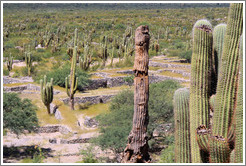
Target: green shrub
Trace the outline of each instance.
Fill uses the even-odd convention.
[[[81,150],[80,152],[82,156],[83,154],[83,158],[82,161],[78,161],[77,163],[96,163],[100,162],[96,159],[94,152],[93,154],[93,148],[94,147],[90,146],[84,150]]]
[[[3,67],[3,75],[5,76],[9,76],[9,70],[5,67]]]
[[[174,163],[175,153],[175,148],[174,150],[175,145],[174,143],[169,145],[168,146],[168,147],[163,150],[162,151],[161,153],[159,162],[162,163]]]
[[[36,111],[37,110],[36,106],[33,105],[29,99],[27,99],[21,100],[16,93],[3,93],[3,128],[8,129],[12,131],[17,134],[19,134],[25,130],[31,131],[35,130],[33,129],[38,126],[38,121],[35,110]]]
[[[53,78],[53,84],[61,87],[65,87],[65,79],[70,73],[70,66],[69,64],[65,64],[65,65],[60,67],[60,68],[53,70],[47,73],[47,80],[51,80],[49,79]],[[89,84],[89,75],[85,72],[79,68],[77,68],[76,71],[76,75],[78,78],[78,90],[83,90],[83,88]],[[40,78],[44,77],[43,76],[41,77],[36,77],[35,80],[37,82],[39,82]]]
[[[134,93],[130,90],[125,90],[113,98],[110,104],[110,112],[106,114],[102,114],[96,117],[99,122],[99,127],[101,135],[93,140],[92,141],[104,149],[109,148],[116,152],[122,152],[126,145],[128,136],[132,126],[133,113],[134,107]],[[169,122],[173,122],[173,107],[172,102],[173,94],[176,89],[180,88],[180,84],[178,82],[171,80],[167,80],[162,82],[150,85],[149,96],[149,118],[148,133],[150,136],[156,126],[160,124]],[[170,144],[172,142],[171,138],[167,138]]]
[[[185,59],[189,61],[187,62],[191,62],[192,52],[192,50],[188,50],[188,51],[181,52],[179,55],[179,58]]]

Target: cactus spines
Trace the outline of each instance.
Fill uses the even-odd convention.
[[[229,163],[230,159],[230,155],[231,149],[230,151],[229,145],[227,139],[226,139],[221,136],[211,136],[209,140],[209,147],[210,153],[209,162],[212,163]]]
[[[234,114],[235,124],[236,129],[235,130],[236,137],[235,140],[235,158],[234,162],[238,163],[242,163],[243,161],[243,145],[242,147],[243,141],[243,39],[242,35],[240,40],[239,55],[239,78],[238,91],[237,89],[238,94],[236,104],[236,109]]]
[[[149,30],[148,26],[140,26],[136,29],[135,36],[135,49],[136,55],[135,53],[134,71],[135,75],[134,82],[134,109],[133,122],[132,129],[128,137],[128,142],[123,154],[121,162],[124,163],[144,163],[150,161],[150,156],[148,150],[149,148],[148,143],[147,132],[147,128],[149,120],[148,110],[149,88],[148,66],[148,62],[149,56],[148,57],[149,41],[150,37],[149,34]]]
[[[48,114],[51,114],[50,109],[50,104],[53,100],[53,78],[51,78],[50,82],[47,83],[46,78],[46,74],[44,77],[44,80],[41,79],[40,81],[41,87],[41,95],[42,101],[47,108]]]
[[[215,101],[215,106],[213,118],[212,135],[220,135],[227,139],[228,132],[230,127],[232,123],[232,117],[235,104],[237,82],[238,64],[238,55],[239,39],[242,33],[243,27],[243,3],[232,3],[230,6],[228,19],[225,36],[221,60],[219,71],[216,96]]]
[[[65,85],[67,93],[68,97],[69,96],[71,104],[71,109],[74,110],[74,94],[75,94],[77,89],[78,79],[75,75],[76,71],[77,54],[77,38],[78,34],[77,27],[75,30],[74,45],[73,55],[71,65],[71,69],[70,74],[69,76],[65,78]]]
[[[194,26],[193,31],[193,51],[191,65],[191,74],[190,97],[190,119],[192,119],[192,123],[190,124],[191,138],[191,154],[192,162],[197,163],[201,162],[200,154],[198,145],[195,137],[196,133],[197,126],[203,125],[208,126],[209,124],[209,98],[211,94],[211,83],[212,61],[211,62],[212,54],[212,44],[213,40],[212,35],[212,25],[206,20],[198,20]]]
[[[190,125],[189,112],[189,89],[185,88],[181,88],[177,90],[176,90],[174,94],[174,101],[173,99],[174,105],[174,109],[175,129],[175,162],[178,163],[189,163],[191,162],[191,158],[190,139],[190,128],[189,123]]]
[[[218,71],[220,63],[222,52],[223,45],[224,41],[224,37],[226,29],[226,24],[222,24],[224,23],[220,24],[217,24],[219,25],[215,26],[213,33],[213,40],[214,52],[214,56],[217,60],[218,65],[216,70],[218,74]]]
[[[199,126],[196,130],[196,138],[198,145],[200,149],[200,153],[202,162],[204,163],[208,163],[209,161],[209,144],[208,146],[210,135],[211,137],[211,133],[209,129],[207,129],[205,125],[203,125]]]
[[[13,57],[11,55],[11,53],[7,59],[7,65],[8,71],[11,71],[12,69],[13,61]]]
[[[25,53],[25,61],[28,72],[28,76],[30,76],[31,72],[32,64],[32,57],[30,51],[29,53]]]

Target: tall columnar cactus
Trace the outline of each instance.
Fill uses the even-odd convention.
[[[92,57],[93,51],[92,49],[90,52],[89,47],[87,44],[84,48],[84,52],[83,56],[80,56],[79,59],[79,65],[81,69],[86,71],[87,70],[88,70],[92,61]]]
[[[77,53],[77,40],[78,32],[76,27],[75,31],[74,44],[73,56],[72,59],[70,75],[69,76],[65,78],[65,85],[67,93],[68,97],[69,96],[71,104],[71,109],[74,110],[74,94],[75,94],[77,89],[78,79],[75,75],[76,69]]]
[[[175,162],[178,163],[189,163],[191,162],[191,158],[190,139],[190,127],[189,108],[189,89],[185,88],[181,88],[177,90],[176,90],[174,94],[174,98],[173,102],[174,108],[175,131]]]
[[[215,101],[215,106],[213,118],[212,134],[215,135],[222,136],[223,138],[227,138],[229,132],[229,128],[232,124],[232,119],[233,111],[235,106],[236,92],[237,83],[238,63],[238,55],[239,39],[242,33],[243,27],[243,3],[232,3],[230,6],[228,19],[226,31],[223,47],[218,79],[217,90]]]
[[[46,74],[44,77],[44,80],[41,79],[40,81],[41,87],[41,95],[42,101],[47,108],[48,114],[51,114],[50,109],[50,103],[52,103],[53,99],[53,78],[51,78],[50,82],[47,83],[46,78]]]
[[[114,53],[114,47],[112,47],[112,52],[110,56],[111,57],[111,61],[110,66],[113,66]]]
[[[196,132],[197,127],[201,125],[209,126],[209,98],[211,94],[211,83],[212,61],[211,62],[212,54],[212,45],[213,41],[212,34],[212,26],[209,21],[205,20],[200,20],[195,23],[193,30],[193,52],[191,64],[191,74],[190,97],[190,118],[193,122],[190,124],[191,136],[191,154],[192,162],[201,162],[200,154],[198,145],[195,138]]]
[[[25,61],[28,72],[28,76],[32,75],[31,74],[32,62],[32,57],[30,52],[26,53],[28,52],[25,52]]]
[[[10,72],[12,69],[13,61],[13,57],[10,55],[12,54],[10,54],[7,60],[7,67]]]
[[[232,162],[241,163],[243,162],[243,145],[242,147],[243,141],[243,39],[242,35],[240,40],[239,55],[239,81],[238,88],[237,93],[238,91],[236,106],[235,115],[234,113],[235,123],[235,132],[236,136],[235,141],[235,160]]]

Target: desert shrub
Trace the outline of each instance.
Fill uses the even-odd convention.
[[[25,130],[31,131],[35,130],[33,129],[38,126],[38,121],[37,116],[35,111],[37,110],[36,106],[32,104],[30,100],[28,99],[21,100],[16,93],[3,93],[3,128],[8,129],[17,134],[19,134]]]
[[[112,149],[115,153],[122,152],[126,145],[128,136],[132,126],[132,122],[134,106],[134,96],[133,91],[129,90],[125,90],[113,98],[110,104],[110,112],[106,114],[102,114],[96,117],[99,122],[99,127],[101,135],[91,141],[93,142],[103,148],[103,149],[108,148]],[[172,100],[174,91],[180,87],[180,85],[178,82],[171,80],[167,80],[162,82],[150,85],[149,96],[149,117],[148,134],[151,138],[152,133],[156,126],[160,124],[169,122],[173,122],[173,109]]]
[[[47,80],[51,80],[49,79],[53,78],[53,84],[61,87],[65,87],[65,79],[70,73],[70,71],[71,69],[69,64],[65,64],[65,65],[57,69],[51,71],[47,73]],[[78,76],[78,89],[82,91],[84,87],[88,85],[89,83],[89,75],[81,69],[77,68],[76,73],[77,78]],[[35,78],[38,83],[39,81],[39,80],[44,76]]]
[[[168,145],[168,147],[163,150],[162,151],[161,153],[159,162],[162,163],[174,163],[175,153],[174,149],[175,145],[173,142],[172,144]]]
[[[97,163],[99,162],[97,158],[96,160],[95,154],[93,152],[93,148],[94,147],[90,146],[89,147],[80,151],[80,154],[83,155],[83,156],[82,160],[77,162],[78,163]]]
[[[187,62],[191,62],[192,52],[192,50],[188,50],[188,51],[181,52],[179,55],[179,58],[185,59],[189,61]]]
[[[5,67],[3,67],[3,75],[5,76],[9,76],[9,70]]]

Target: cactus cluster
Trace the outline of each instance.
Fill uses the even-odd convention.
[[[90,65],[92,61],[93,50],[91,50],[90,52],[89,47],[87,44],[84,48],[84,53],[83,55],[79,57],[79,65],[81,69],[86,71],[87,70],[88,70]]]
[[[193,51],[191,67],[191,77],[189,107],[190,119],[190,145],[191,149],[190,154],[192,163],[206,162],[215,163],[242,162],[243,156],[243,151],[242,147],[243,139],[243,80],[243,69],[242,65],[243,57],[242,40],[239,42],[243,26],[243,3],[234,3],[230,5],[229,15],[226,30],[224,24],[216,27],[213,34],[211,24],[206,20],[200,20],[195,23],[193,30]],[[217,78],[213,74],[216,64],[219,64],[217,88],[213,86],[214,83]],[[220,60],[215,62],[213,54],[213,48]],[[177,140],[185,137],[181,134]],[[175,116],[175,121],[177,121],[180,117]],[[176,145],[176,151],[181,147]],[[183,114],[182,121],[186,118]],[[181,157],[179,156],[175,158],[177,160]],[[183,133],[176,129],[178,133]],[[174,96],[178,96],[176,92]]]
[[[51,114],[50,109],[50,103],[52,103],[53,99],[53,78],[51,78],[50,82],[47,82],[46,79],[46,74],[44,77],[44,80],[41,79],[40,81],[41,89],[41,95],[42,101],[47,108],[48,114]]]

